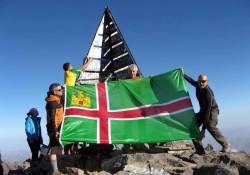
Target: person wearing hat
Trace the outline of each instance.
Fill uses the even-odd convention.
[[[41,132],[41,127],[40,123],[41,121],[41,117],[38,117],[39,114],[36,108],[31,108],[27,114],[27,116],[25,120],[25,129],[27,137],[27,141],[31,151],[32,155],[32,162],[37,161],[38,161],[38,156],[40,148],[40,145],[43,144],[43,140]]]

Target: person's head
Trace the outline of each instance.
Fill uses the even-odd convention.
[[[63,67],[64,71],[67,71],[72,69],[73,68],[71,64],[69,63],[64,63]]]
[[[206,75],[205,74],[201,74],[200,76],[199,74],[198,80],[198,84],[200,89],[202,89],[206,88],[206,87],[208,84],[208,79]]]
[[[50,85],[49,88],[49,93],[53,95],[55,95],[61,97],[62,95],[62,90],[61,85],[57,83],[54,83]]]
[[[138,67],[134,64],[131,64],[128,68],[128,73],[131,78],[137,77],[136,76],[138,71]]]
[[[39,114],[37,109],[35,108],[31,108],[27,114],[28,116],[32,116],[35,117],[33,116],[37,117]]]

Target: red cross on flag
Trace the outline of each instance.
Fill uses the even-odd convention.
[[[66,94],[65,117],[62,124],[60,141],[64,144],[80,141],[81,142],[107,144],[146,143],[164,142],[168,141],[181,140],[199,139],[199,129],[195,119],[195,115],[193,109],[188,93],[184,78],[180,70],[175,70],[149,78],[143,78],[115,81],[102,83],[68,87],[66,89]]]

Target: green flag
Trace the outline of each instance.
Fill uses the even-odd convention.
[[[70,143],[79,141],[81,142],[107,144],[132,143],[148,143],[163,142],[179,140],[199,139],[199,130],[184,78],[180,70],[174,70],[169,72],[149,78],[142,78],[117,81],[71,87],[66,87],[66,96],[65,117],[62,126],[60,139],[64,145]]]

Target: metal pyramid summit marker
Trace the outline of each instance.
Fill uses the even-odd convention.
[[[77,80],[77,84],[92,84],[96,83],[121,79],[125,79],[127,76],[127,72],[128,66],[132,64],[136,64],[138,68],[138,72],[139,76],[142,76],[141,72],[132,55],[113,17],[113,16],[108,8],[106,7],[100,23],[98,27],[92,43],[88,52],[87,57],[92,57],[93,60],[85,71],[81,73]]]

